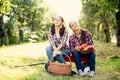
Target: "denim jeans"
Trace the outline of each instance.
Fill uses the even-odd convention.
[[[90,70],[93,71],[95,71],[95,54],[93,53],[86,54],[82,54],[77,51],[74,51],[73,54],[74,59],[77,70],[78,70],[82,69],[82,65],[80,59],[81,57],[88,58],[89,62],[88,66],[89,65],[90,66]]]
[[[66,63],[66,61],[64,59],[62,54],[60,54],[58,55],[51,60],[53,62],[57,61],[56,60],[60,63]],[[53,50],[51,46],[47,46],[46,50],[47,56],[49,60],[51,59],[53,54]],[[59,50],[62,52],[68,55],[70,55],[70,51],[68,50]]]

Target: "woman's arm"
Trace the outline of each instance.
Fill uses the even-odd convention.
[[[61,44],[55,49],[59,51],[62,47],[64,45]]]
[[[64,45],[65,45],[68,38],[68,33],[65,29],[63,36],[62,36],[60,41],[61,43],[60,44],[57,48],[57,50],[60,50],[63,46]]]
[[[74,43],[73,38],[74,37],[70,36],[69,41],[69,48],[72,53],[75,49],[74,50],[75,46]]]

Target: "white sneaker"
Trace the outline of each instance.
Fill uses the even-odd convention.
[[[79,70],[78,73],[80,76],[85,76],[85,73],[81,70]]]
[[[90,71],[90,74],[87,76],[91,77],[94,76],[95,71],[94,73],[94,71]]]
[[[88,76],[90,73],[90,67],[85,67],[84,70],[85,75]]]

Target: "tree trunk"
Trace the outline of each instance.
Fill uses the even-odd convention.
[[[99,23],[96,28],[96,39],[99,40],[100,32],[100,23]]]
[[[34,20],[35,16],[33,12],[32,23],[32,29],[31,30],[32,32],[35,31],[35,18]]]
[[[32,29],[31,30],[32,32],[36,30],[35,27],[35,17],[36,9],[33,14],[32,21]]]
[[[7,37],[3,27],[3,16],[4,15],[0,16],[0,35],[1,45],[8,45]]]
[[[32,32],[35,31],[35,24],[33,19],[32,26],[31,32],[32,30]]]
[[[104,32],[106,37],[105,41],[108,43],[112,41],[111,40],[109,29],[104,29]]]
[[[116,25],[117,23],[116,34],[117,42],[117,46],[120,46],[120,10],[119,8],[119,12],[116,13]]]
[[[19,42],[23,42],[24,40],[23,28],[23,24],[25,20],[24,18],[24,14],[23,17],[19,17],[18,20],[19,21],[21,25],[19,27]]]
[[[102,17],[103,29],[105,36],[105,40],[107,43],[111,42],[111,38],[109,30],[109,26],[107,17],[103,15]]]
[[[24,41],[23,34],[23,30],[19,29],[19,41],[22,42]]]

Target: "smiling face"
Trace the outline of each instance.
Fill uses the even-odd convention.
[[[71,21],[69,24],[70,28],[74,31],[76,31],[80,29],[80,28],[76,22],[75,21]]]
[[[53,22],[55,26],[60,27],[63,23],[64,20],[63,19],[61,16],[56,16],[58,17],[55,17]]]

